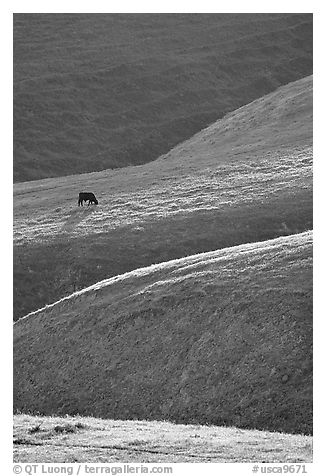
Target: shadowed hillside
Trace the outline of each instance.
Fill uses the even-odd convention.
[[[83,173],[143,163],[153,160],[228,112],[274,90],[279,86],[312,74],[312,14],[83,14],[14,14],[14,180],[19,182],[41,178]]]
[[[102,279],[156,263],[193,254],[300,232],[312,228],[312,76],[288,85],[229,114],[157,160],[145,165],[117,170],[16,184],[14,190],[14,319],[34,310]],[[99,200],[99,206],[77,207],[78,193],[81,189],[94,191]]]
[[[116,419],[165,419],[186,423],[204,423],[310,434],[312,427],[312,232],[215,251],[139,269],[98,283],[20,320],[14,326],[14,408],[19,411],[61,415],[77,413]]]

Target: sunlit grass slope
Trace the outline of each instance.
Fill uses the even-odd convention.
[[[214,251],[135,270],[100,282],[18,321],[14,324],[14,408],[19,411],[63,415],[76,413],[116,419],[166,419],[182,423],[203,423],[309,434],[312,428],[312,232],[305,233]]]
[[[14,14],[14,180],[19,182],[43,178],[96,171],[108,168],[139,164],[151,161],[227,113],[287,83],[312,74],[312,14],[209,14],[85,14]]]
[[[215,249],[296,233],[312,228],[312,76],[288,85],[228,115],[155,161],[145,165],[117,170],[16,184],[14,190],[14,317],[16,318],[102,279],[155,263]],[[99,200],[99,206],[77,208],[78,192],[84,190],[94,191]]]
[[[312,228],[312,76],[286,86],[228,115],[152,163],[141,166],[112,171],[22,183],[14,185],[14,317],[16,318],[102,279],[140,267],[196,253],[299,232]],[[92,190],[99,199],[99,206],[77,208],[78,191]]]
[[[59,463],[84,462],[88,463],[121,462],[143,463],[218,462],[260,462],[293,463],[312,462],[312,437],[308,436],[211,426],[173,424],[168,422],[106,420],[87,417],[44,417],[18,414],[14,416],[14,462],[45,463]]]

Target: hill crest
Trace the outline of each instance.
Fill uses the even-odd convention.
[[[75,414],[99,416],[103,418],[169,420],[186,423],[204,423],[308,434],[312,431],[311,385],[312,339],[312,232],[308,232],[253,245],[242,246],[184,259],[134,272],[95,286],[19,321],[14,326],[14,409],[23,412],[38,412],[42,414]]]
[[[274,90],[279,86],[312,74],[312,14],[214,14],[207,15],[127,14],[84,15],[80,14],[14,14],[14,181],[18,182],[146,163],[156,158],[228,112]]]
[[[148,164],[111,171],[14,184],[14,255],[15,319],[73,292],[106,278],[148,265],[202,252],[293,234],[312,228],[312,76],[291,84],[242,108],[240,121],[237,111],[174,149],[168,154]],[[85,189],[94,191],[100,203],[97,207],[77,207],[78,193]],[[257,131],[255,125],[249,125],[254,110],[264,111],[266,105],[265,124]],[[238,127],[230,127],[230,121],[237,121]],[[294,119],[288,120],[289,112]]]
[[[53,303],[47,305],[22,317],[15,322],[16,325],[24,319],[46,311],[66,301],[70,304],[75,298],[78,298],[88,293],[94,292],[117,285],[124,285],[128,286],[128,280],[135,280],[145,278],[153,281],[153,286],[163,285],[164,281],[155,279],[155,274],[183,273],[188,271],[190,267],[196,269],[196,267],[204,264],[214,263],[217,261],[224,261],[233,258],[239,254],[243,254],[247,255],[251,253],[257,254],[260,252],[273,251],[274,248],[278,248],[280,244],[299,245],[307,239],[312,245],[312,231],[307,231],[296,235],[291,235],[288,237],[279,237],[271,240],[260,242],[248,243],[209,252],[199,253],[198,254],[155,264],[141,268],[136,269],[126,273],[108,278],[73,293]]]

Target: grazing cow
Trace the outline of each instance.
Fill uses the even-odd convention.
[[[78,206],[83,206],[83,201],[88,201],[88,205],[90,205],[90,203],[94,203],[97,205],[98,205],[98,201],[95,196],[94,193],[90,192],[81,192],[79,193]]]

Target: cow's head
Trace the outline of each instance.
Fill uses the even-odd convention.
[[[95,204],[98,205],[98,201],[99,200],[95,199]]]

